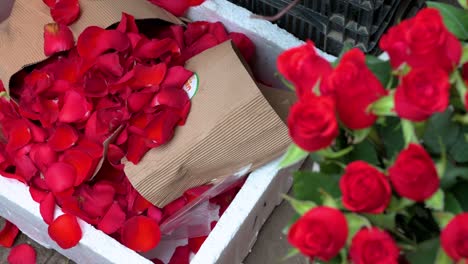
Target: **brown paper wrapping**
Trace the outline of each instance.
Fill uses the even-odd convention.
[[[282,154],[290,143],[286,127],[280,116],[284,118],[292,99],[292,94],[270,88],[261,89],[265,95],[275,107],[275,111],[262,94],[229,41],[202,53],[188,61],[186,67],[198,74],[200,81],[199,91],[192,99],[192,108],[186,124],[178,128],[172,141],[161,147],[150,150],[137,166],[127,162],[125,170],[134,187],[145,197],[157,206],[163,206],[182,195],[186,189],[208,183],[220,181],[246,166],[254,169]],[[10,18],[0,24],[0,78],[4,80],[6,87],[11,76],[23,67],[46,59],[43,53],[43,26],[52,21],[47,7],[40,1],[16,0]],[[122,11],[132,15],[138,19],[157,18],[174,23],[182,23],[179,19],[145,1],[111,0],[80,0],[82,15],[71,28],[76,38],[86,26],[96,25],[104,28],[119,21]]]

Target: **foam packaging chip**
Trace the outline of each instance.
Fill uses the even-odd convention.
[[[287,192],[293,183],[289,173],[298,166],[279,172],[279,164],[281,159],[277,159],[251,173],[241,190],[223,215],[198,252],[191,260],[191,264],[239,264],[245,258],[255,242],[258,232],[273,210],[282,201],[281,194]],[[47,226],[43,221],[39,211],[39,205],[31,199],[28,189],[24,184],[0,176],[0,215],[17,225],[25,234],[45,247],[54,249],[77,263],[98,263],[102,264],[113,263],[151,264],[149,260],[122,245],[112,238],[83,221],[79,221],[83,232],[83,238],[77,246],[71,249],[63,250],[48,236]],[[251,38],[257,47],[257,56],[254,71],[266,84],[280,85],[280,81],[274,77],[276,72],[276,58],[284,50],[304,43],[270,22],[259,19],[253,19],[250,12],[225,0],[207,0],[204,4],[191,10],[188,14],[188,18],[194,21],[204,20],[213,22],[218,21],[222,22],[229,31],[242,32]],[[321,55],[331,61],[336,58],[319,51]],[[56,208],[56,216],[62,214],[61,210]]]

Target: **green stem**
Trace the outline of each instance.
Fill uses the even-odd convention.
[[[411,143],[418,143],[418,139],[416,135],[414,126],[412,122],[408,120],[404,119],[401,119],[402,130],[403,132],[405,142],[405,146],[407,146]]]
[[[454,78],[455,84],[456,89],[460,97],[460,98],[464,105],[465,103],[465,94],[467,93],[467,89],[468,90],[464,80],[463,79],[459,71],[457,70],[453,73],[452,77]]]

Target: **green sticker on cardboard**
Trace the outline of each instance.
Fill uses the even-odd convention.
[[[199,78],[197,74],[196,73],[191,77],[190,77],[184,85],[183,88],[187,93],[190,99],[197,93],[199,86]]]

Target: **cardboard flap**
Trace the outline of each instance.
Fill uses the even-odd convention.
[[[167,144],[158,148],[150,150],[138,165],[127,162],[125,171],[133,185],[144,197],[156,205],[161,207],[182,195],[186,189],[215,181],[219,181],[235,173],[240,169],[249,166],[253,169],[262,165],[283,153],[290,142],[286,126],[264,97],[251,77],[233,48],[231,42],[226,42],[202,53],[188,61],[186,67],[198,74],[200,81],[200,86],[198,91],[192,99],[192,108],[186,124],[182,127],[178,128],[173,139]]]
[[[53,22],[49,9],[41,0],[15,0],[12,11],[9,18],[0,23],[0,56],[1,60],[0,69],[0,77],[8,90],[10,77],[25,66],[37,63],[46,59],[43,48],[44,42],[43,37],[44,25]],[[166,11],[146,1],[138,1],[138,4],[128,0],[80,0],[81,14],[80,18],[73,24],[70,27],[76,39],[86,27],[94,25],[105,28],[115,23],[120,21],[123,12],[133,15],[136,19],[156,18],[177,24],[182,24],[182,21]]]
[[[297,99],[295,92],[282,90],[277,88],[269,87],[262,84],[257,84],[261,92],[266,99],[281,119],[286,123],[290,108],[296,101]]]

